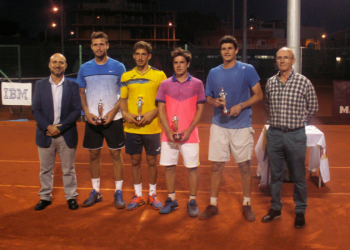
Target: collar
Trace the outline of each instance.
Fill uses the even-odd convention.
[[[295,73],[293,68],[292,70],[289,74],[287,78],[287,79],[291,78]],[[276,76],[279,78],[280,78],[280,72],[279,70]]]
[[[174,82],[178,81],[175,75],[175,72],[172,77],[172,81]],[[186,81],[191,81],[192,76],[188,73],[188,79],[187,77]]]
[[[148,67],[147,71],[146,71],[143,73],[139,72],[137,69],[137,67],[134,68],[136,72],[140,75],[144,75],[149,72],[149,71],[151,68],[151,67],[149,64]]]
[[[57,83],[57,87],[58,86],[62,85],[65,79],[64,75],[62,79],[59,83],[58,85]],[[49,82],[53,85],[56,85],[53,81],[51,75],[49,78]]]

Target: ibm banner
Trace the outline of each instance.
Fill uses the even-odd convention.
[[[333,102],[332,115],[335,121],[342,122],[350,122],[350,81],[333,81],[333,91],[334,97]]]
[[[20,83],[6,82],[2,82],[1,85],[1,90],[2,104],[5,105],[16,105],[31,106],[32,104],[32,84],[30,83]]]

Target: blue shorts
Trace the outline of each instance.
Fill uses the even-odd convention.
[[[156,134],[143,134],[127,133],[126,131],[125,146],[125,150],[126,154],[134,155],[135,154],[142,154],[143,147],[144,147],[147,155],[155,155],[153,156],[160,154],[161,149],[160,140],[160,133]]]

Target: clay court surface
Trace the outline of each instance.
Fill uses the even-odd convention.
[[[325,134],[331,179],[319,189],[316,184],[318,172],[311,177],[307,174],[309,200],[306,215],[306,228],[299,230],[294,228],[294,206],[292,194],[293,183],[283,183],[283,204],[282,217],[266,224],[260,221],[270,207],[270,199],[269,190],[259,188],[259,179],[256,175],[257,161],[255,152],[251,161],[253,180],[252,204],[257,220],[252,223],[245,221],[242,215],[242,192],[239,170],[233,160],[226,163],[219,198],[219,214],[208,221],[202,221],[188,216],[185,206],[188,200],[188,180],[187,171],[180,160],[177,169],[176,191],[180,209],[168,215],[161,215],[149,205],[145,205],[134,211],[117,210],[113,204],[114,184],[110,156],[105,145],[102,155],[101,188],[104,200],[89,208],[80,208],[75,211],[69,210],[64,196],[59,159],[57,158],[54,179],[53,204],[42,211],[35,211],[34,206],[39,200],[38,192],[40,188],[38,151],[35,142],[35,122],[0,122],[0,249],[193,249],[350,249],[350,186],[349,182],[350,174],[349,159],[350,125],[333,125],[331,114],[332,88],[316,88],[321,109],[312,122]],[[197,200],[200,212],[204,210],[209,201],[211,163],[207,160],[209,134],[212,112],[212,108],[208,106],[199,127],[201,153],[199,170],[200,178],[199,190]],[[91,184],[88,160],[88,151],[81,147],[85,125],[78,122],[79,140],[76,157],[76,168],[79,194],[77,201],[81,205],[91,191]],[[124,199],[129,202],[134,193],[130,165],[130,157],[124,154],[124,178],[123,191]],[[263,102],[253,108],[253,124],[255,143],[267,118]],[[159,166],[157,192],[158,196],[163,203],[167,197],[164,174],[164,167]],[[143,160],[143,193],[146,198],[148,187],[147,166]]]

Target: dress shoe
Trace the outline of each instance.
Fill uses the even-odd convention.
[[[48,206],[52,204],[52,201],[42,200],[40,200],[36,205],[34,209],[37,210],[42,210],[46,208]]]
[[[270,209],[267,215],[266,215],[262,218],[262,222],[270,222],[274,220],[276,218],[282,217],[281,216],[281,210],[278,210]]]
[[[79,207],[78,202],[77,204],[76,199],[70,199],[67,201],[69,209],[74,210],[78,209]]]
[[[298,229],[302,229],[301,228],[305,227],[305,219],[304,214],[300,213],[297,213],[295,219],[294,227]]]

